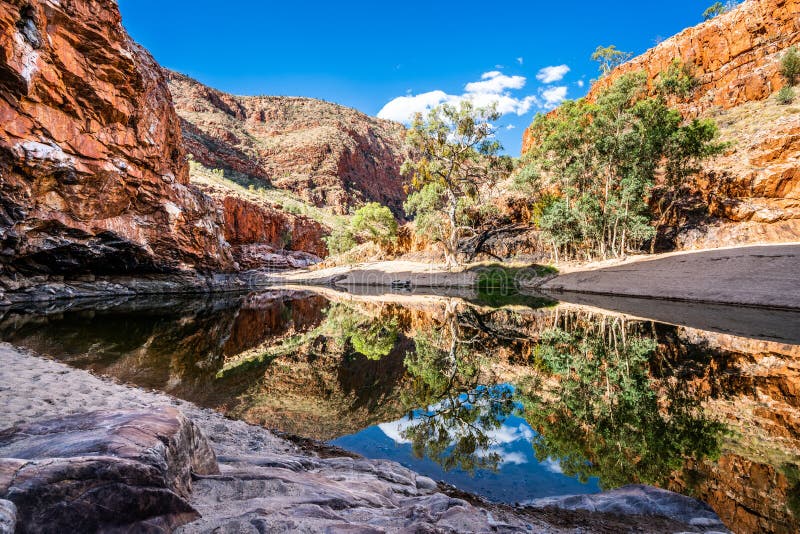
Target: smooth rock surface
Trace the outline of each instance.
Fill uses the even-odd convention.
[[[620,488],[593,495],[577,495],[537,499],[527,504],[535,508],[553,507],[568,510],[581,510],[632,515],[646,515],[667,517],[694,526],[706,528],[721,532],[730,532],[709,506],[699,501],[679,494],[645,485],[629,485]]]
[[[0,499],[0,534],[13,534],[15,530],[17,510],[15,505],[10,501]]]
[[[196,426],[175,408],[162,407],[148,411],[119,411],[82,413],[44,421],[22,424],[0,431],[0,496],[14,503],[17,509],[18,529],[22,532],[86,532],[118,530],[172,529],[199,516],[187,500],[191,496],[192,474],[217,474],[219,470],[214,453]]]
[[[548,291],[566,291],[727,304],[797,309],[800,305],[800,244],[757,246],[668,254],[650,259],[640,259],[607,267],[580,270],[561,275],[541,285],[541,289]]]

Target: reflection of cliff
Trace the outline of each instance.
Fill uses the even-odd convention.
[[[690,490],[699,498],[709,503],[726,523],[741,532],[795,532],[800,521],[800,381],[800,347],[701,331],[687,328],[679,328],[663,347],[663,351],[672,350],[677,357],[695,364],[683,366],[681,378],[689,384],[696,396],[703,399],[706,412],[717,415],[733,431],[724,444],[722,457],[716,462],[688,462],[684,470],[676,474],[669,484],[669,489],[684,491]]]

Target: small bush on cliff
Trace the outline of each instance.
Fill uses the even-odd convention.
[[[788,105],[792,103],[796,96],[794,89],[790,86],[786,85],[777,92],[776,98],[779,103],[784,105]]]
[[[781,73],[788,85],[795,86],[800,79],[800,54],[795,46],[791,46],[787,51],[783,57],[781,63]]]
[[[712,5],[705,10],[703,14],[704,20],[709,20],[719,15],[724,14],[730,11],[739,5],[742,1],[730,0],[724,3],[722,2],[717,2]]]
[[[371,202],[360,208],[355,212],[351,221],[351,225],[353,232],[367,240],[372,241],[382,246],[387,246],[396,242],[398,231],[398,224],[388,207],[376,202]]]
[[[632,57],[631,53],[621,51],[617,49],[615,45],[611,45],[607,46],[598,46],[590,58],[594,61],[597,61],[600,65],[600,71],[602,76],[605,76],[618,66],[624,63]]]
[[[696,88],[698,81],[693,72],[691,65],[683,62],[678,59],[674,59],[671,63],[667,70],[659,74],[657,81],[657,88],[662,95],[669,96],[676,96],[683,99],[690,95],[692,91]]]

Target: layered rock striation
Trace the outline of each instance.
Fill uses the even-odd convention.
[[[220,168],[243,174],[279,188],[291,191],[316,206],[329,206],[342,215],[351,208],[372,200],[390,206],[397,216],[402,216],[402,206],[405,196],[400,168],[406,157],[405,130],[400,124],[367,116],[349,108],[314,99],[270,96],[233,96],[205,86],[189,77],[173,72],[166,72],[177,111],[181,118],[187,150],[206,167]]]
[[[228,271],[235,266],[222,231],[222,216],[216,204],[190,184],[179,123],[162,70],[147,52],[133,42],[124,30],[116,2],[109,0],[80,0],[44,1],[2,0],[0,4],[0,270],[13,276],[164,272],[185,269]]]

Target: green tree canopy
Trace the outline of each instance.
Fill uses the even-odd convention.
[[[356,235],[362,236],[366,239],[385,246],[395,242],[397,238],[398,228],[398,224],[388,207],[376,202],[371,202],[358,209],[355,213],[351,221],[351,227]]]
[[[528,182],[524,190],[534,191],[532,201],[548,200],[539,219],[539,226],[551,243],[556,255],[619,256],[653,238],[656,233],[650,219],[663,217],[658,203],[654,214],[648,202],[659,177],[661,190],[674,190],[699,169],[699,162],[723,149],[724,145],[713,142],[718,132],[714,121],[696,119],[686,123],[679,112],[668,107],[663,96],[647,97],[644,72],[622,75],[609,87],[598,94],[594,103],[585,99],[565,102],[556,113],[536,116],[529,131],[537,141],[526,157],[526,167],[520,175]]]
[[[493,108],[476,108],[470,101],[462,101],[459,107],[447,104],[434,108],[425,116],[417,114],[408,133],[408,141],[418,155],[415,159],[406,161],[402,172],[411,177],[410,186],[412,191],[405,205],[406,212],[415,217],[417,232],[436,242],[443,243],[449,266],[458,265],[458,247],[460,238],[475,234],[475,221],[471,216],[476,206],[481,207],[480,198],[500,179],[508,175],[511,169],[510,159],[500,155],[501,145],[494,137],[495,130],[493,124],[501,115]]]
[[[631,53],[621,51],[617,49],[615,45],[610,45],[608,46],[598,46],[592,55],[591,60],[599,62],[601,75],[604,76],[611,72],[615,68],[628,60],[632,57]]]
[[[800,54],[795,46],[791,46],[784,55],[781,61],[781,73],[789,86],[793,86],[797,84],[800,79]]]

